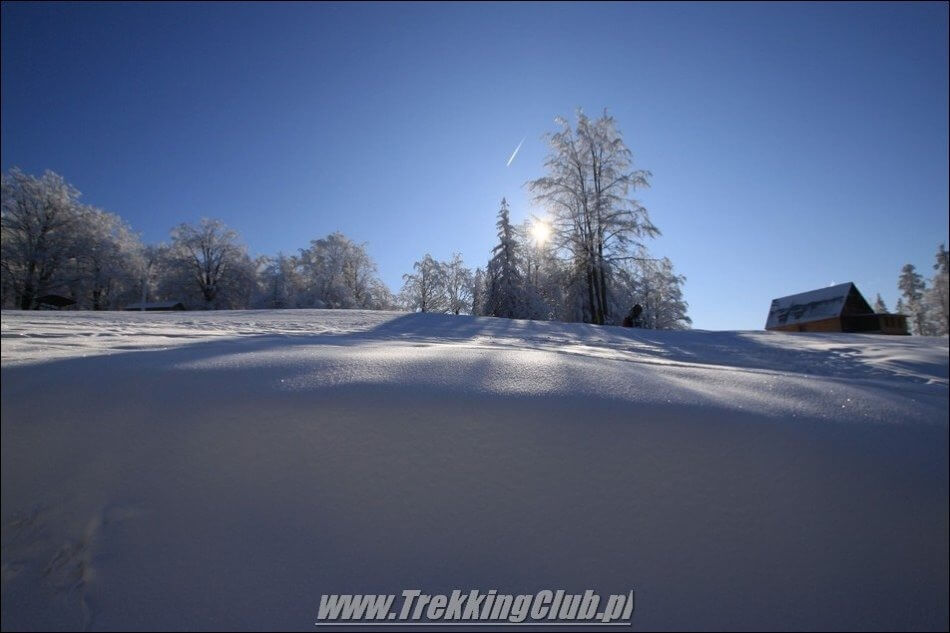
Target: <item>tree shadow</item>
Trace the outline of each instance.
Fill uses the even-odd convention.
[[[229,335],[157,349],[148,341],[140,347],[134,340],[111,346],[112,351],[122,350],[123,365],[134,368],[137,362],[154,369],[171,369],[187,363],[207,362],[248,353],[274,354],[304,346],[369,346],[384,343],[418,347],[445,346],[463,355],[468,348],[493,349],[510,352],[539,351],[585,357],[601,361],[747,372],[764,372],[842,380],[856,379],[897,381],[895,385],[935,383],[946,386],[948,375],[946,340],[923,340],[870,335],[802,334],[732,331],[655,331],[611,326],[422,313],[400,313],[360,330],[322,332],[308,328],[308,315],[287,311],[287,320],[295,327],[282,331]],[[98,356],[61,358],[21,365],[9,363],[2,368],[5,376],[12,377],[27,373],[26,367],[41,366],[50,379],[80,362],[96,374],[94,358],[113,358],[116,354]],[[896,361],[880,364],[864,351],[884,346],[890,351],[897,345]],[[491,372],[490,364],[481,368],[483,375],[471,379],[485,381]],[[306,311],[315,315],[314,324],[329,311]],[[201,334],[182,332],[179,338],[194,339]],[[50,336],[66,336],[61,331]]]
[[[337,344],[351,344],[372,340],[473,344],[512,349],[527,349],[586,355],[607,360],[700,366],[843,378],[893,378],[919,383],[948,381],[947,342],[862,334],[793,334],[746,331],[663,331],[572,323],[416,313],[402,315],[360,332],[321,335],[325,341]],[[881,346],[900,347],[901,360],[882,366],[863,354],[863,348]],[[922,351],[932,358],[919,358]]]

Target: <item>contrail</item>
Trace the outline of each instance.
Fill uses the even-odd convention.
[[[522,145],[526,139],[526,135],[518,145],[506,163],[506,167],[512,163],[520,149]]]

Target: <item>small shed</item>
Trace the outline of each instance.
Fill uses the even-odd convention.
[[[41,310],[57,310],[77,304],[76,300],[59,295],[49,294],[40,297],[36,299],[37,308]]]
[[[899,314],[887,314],[875,313],[853,283],[849,282],[776,299],[772,301],[765,330],[804,332],[839,332],[893,334],[903,335],[908,334],[906,316]]]
[[[123,310],[128,311],[180,311],[186,309],[183,303],[179,301],[168,301],[164,302],[141,302],[130,304],[124,307]]]

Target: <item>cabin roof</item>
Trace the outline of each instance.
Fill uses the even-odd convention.
[[[852,282],[848,282],[827,287],[774,299],[771,305],[769,315],[767,320],[766,329],[786,325],[811,322],[840,316],[852,292],[856,293],[860,300],[866,303]]]

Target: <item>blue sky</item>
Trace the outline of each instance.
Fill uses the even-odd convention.
[[[653,171],[652,187],[638,194],[664,235],[648,244],[655,254],[668,256],[688,279],[685,289],[696,328],[761,329],[772,297],[853,280],[870,300],[879,291],[893,308],[899,268],[909,261],[929,275],[937,245],[948,238],[948,4],[368,4],[2,4],[2,170],[16,165],[29,172],[57,171],[84,193],[83,200],[122,215],[149,242],[165,241],[172,225],[217,217],[240,231],[252,254],[292,252],[337,229],[368,246],[384,280],[397,291],[403,274],[427,251],[442,259],[459,250],[471,266],[483,264],[494,241],[494,217],[502,195],[511,201],[514,220],[536,213],[522,184],[543,174],[543,134],[554,130],[553,116],[610,108],[639,166]],[[524,136],[526,141],[510,168],[504,163]]]

